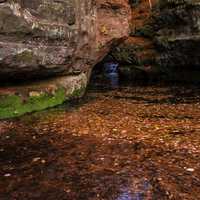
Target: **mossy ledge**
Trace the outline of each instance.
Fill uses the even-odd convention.
[[[1,88],[0,93],[0,119],[12,118],[20,116],[26,113],[30,113],[36,111],[40,111],[52,107],[59,105],[70,99],[75,98],[80,98],[84,94],[87,83],[87,79],[85,75],[81,73],[81,75],[66,77],[57,78],[54,80],[43,81],[39,83],[33,85],[25,86],[20,86],[16,88]]]

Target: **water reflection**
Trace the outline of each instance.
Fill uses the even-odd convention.
[[[123,87],[118,91],[111,92],[94,90],[87,93],[85,99],[79,103],[70,103],[71,110],[64,106],[55,109],[32,114],[14,120],[0,121],[0,128],[0,199],[9,200],[45,199],[52,200],[138,200],[147,200],[154,199],[158,200],[169,199],[200,199],[199,189],[200,185],[199,166],[200,160],[199,156],[200,148],[199,119],[199,110],[200,92],[199,88],[171,87],[164,87],[153,86],[149,87]],[[170,103],[169,98],[181,99],[181,102]]]
[[[136,183],[132,184],[132,187],[126,187],[122,189],[122,193],[120,195],[116,200],[143,200],[148,199],[150,198],[149,194],[150,196],[150,191],[151,187],[150,183],[146,180],[142,181],[138,183],[136,180]]]
[[[128,188],[125,188],[123,192],[116,200],[132,200],[132,195],[130,191],[129,192]]]

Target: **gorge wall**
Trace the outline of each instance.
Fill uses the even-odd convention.
[[[4,0],[0,2],[0,78],[19,78],[19,79],[54,75],[59,74],[70,74],[77,73],[81,71],[86,71],[107,53],[113,41],[128,35],[129,29],[128,21],[130,17],[128,3],[126,0],[95,0],[64,0],[60,1],[50,0]]]
[[[171,71],[170,75],[172,79],[176,79],[176,74],[178,74],[178,79],[186,81],[199,81],[200,73],[199,74],[200,58],[199,54],[200,46],[200,1],[196,0],[184,0],[166,1],[167,0],[160,2],[160,9],[159,16],[155,17],[154,24],[158,24],[154,28],[156,32],[155,39],[155,43],[159,53],[157,60],[158,64],[165,70]]]
[[[0,118],[12,117],[20,115],[24,113],[39,110],[59,104],[67,99],[80,96],[84,93],[92,67],[107,54],[112,45],[129,35],[129,23],[131,15],[130,6],[127,0],[63,0],[59,1],[55,0],[0,0],[0,100]],[[6,86],[12,82],[16,82],[11,86]],[[20,85],[15,84],[20,81]]]
[[[139,0],[137,1],[132,1],[132,29],[130,37],[118,47],[112,51],[112,54],[119,63],[121,63],[121,72],[124,76],[128,77],[135,82],[137,78],[143,78],[144,72],[151,79],[160,79],[189,82],[191,81],[198,82],[200,78],[199,68],[200,64],[200,59],[199,52],[200,48],[199,44],[200,40],[200,0],[151,0],[152,6],[151,8],[148,0]]]

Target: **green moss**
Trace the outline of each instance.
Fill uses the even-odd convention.
[[[86,89],[83,85],[82,87],[74,90],[72,94],[66,95],[65,89],[64,88],[60,88],[56,90],[54,94],[50,94],[43,92],[37,92],[35,91],[29,92],[29,97],[25,100],[23,102],[23,98],[19,95],[4,95],[0,96],[0,119],[12,118],[15,117],[20,116],[26,113],[30,113],[35,111],[39,111],[62,104],[63,103],[67,100],[80,97],[85,93],[85,89]]]
[[[71,98],[81,98],[79,97],[83,96],[84,92],[85,94],[85,89],[87,89],[83,86],[80,88],[75,90],[70,97]]]
[[[29,113],[34,111],[38,111],[51,107],[61,104],[66,100],[65,91],[63,88],[61,88],[57,90],[54,95],[51,95],[44,93],[41,94],[36,96],[31,96],[24,102],[23,102],[21,97],[16,95],[9,95],[1,96],[0,99],[0,119],[2,119],[14,117],[22,115],[26,113]]]

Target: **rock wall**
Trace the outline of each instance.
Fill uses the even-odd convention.
[[[160,5],[160,15],[155,18],[155,22],[158,28],[155,27],[157,32],[155,39],[156,41],[157,47],[161,53],[159,57],[159,64],[166,67],[169,66],[176,68],[187,67],[195,67],[193,66],[200,67],[200,59],[199,55],[200,45],[200,2],[196,0],[194,1],[190,0],[184,0],[168,1],[164,0]]]
[[[149,1],[145,0],[140,0],[136,1],[131,1],[132,10],[131,31],[130,35],[127,39],[111,52],[112,56],[120,63],[120,72],[122,79],[128,80],[134,82],[132,83],[136,83],[139,81],[147,81],[150,79],[157,78],[159,69],[157,67],[155,63],[156,59],[158,55],[157,49],[154,42],[154,34],[157,32],[153,28],[154,23],[151,22],[151,18],[157,15],[159,9],[157,9],[158,4],[158,0],[151,0],[151,4],[150,6]]]
[[[122,72],[131,75],[131,78],[136,81],[134,78],[137,74],[145,74],[151,78],[159,80],[162,78],[166,80],[185,81],[200,81],[200,74],[199,70],[200,62],[199,52],[200,48],[199,41],[200,43],[200,1],[198,0],[152,0],[152,8],[150,8],[148,1],[143,0],[132,3],[132,29],[130,38],[118,48],[114,50],[113,54],[120,63],[122,63]]]
[[[129,29],[129,24],[128,24],[130,13],[127,0],[64,0],[60,1],[52,0],[4,0],[0,2],[0,76],[1,80],[10,78],[27,78],[53,75],[58,74],[71,74],[86,71],[97,62],[97,60],[106,54],[112,42],[128,35]]]
[[[16,102],[18,106],[28,103],[31,94],[41,94],[52,98],[54,94],[51,89],[52,87],[57,89],[64,88],[66,98],[61,98],[64,100],[59,102],[59,104],[70,97],[70,93],[74,97],[74,88],[85,90],[87,83],[84,78],[88,79],[92,68],[95,64],[107,54],[111,47],[120,40],[128,36],[129,32],[129,23],[131,15],[130,8],[128,0],[33,0],[0,0],[0,85],[4,85],[19,80],[26,85],[25,87],[13,85],[15,87],[0,86],[0,118],[3,118],[4,113],[10,113],[10,116],[20,115],[25,112],[22,105],[19,109],[11,103]],[[37,87],[37,80],[55,77],[61,77],[61,81],[46,81],[46,86],[43,82],[43,87]],[[10,101],[10,103],[5,104],[7,96],[14,96],[16,98],[21,97],[21,102]],[[68,78],[72,79],[78,79],[71,84],[65,85],[63,79],[69,84]],[[46,104],[40,107],[40,110],[50,106]],[[23,82],[32,80],[34,83],[28,83]],[[27,111],[39,110],[35,108]],[[51,106],[56,105],[55,101]],[[77,87],[77,83],[82,84]],[[82,91],[77,93],[83,94]],[[9,110],[12,106],[13,110]]]

